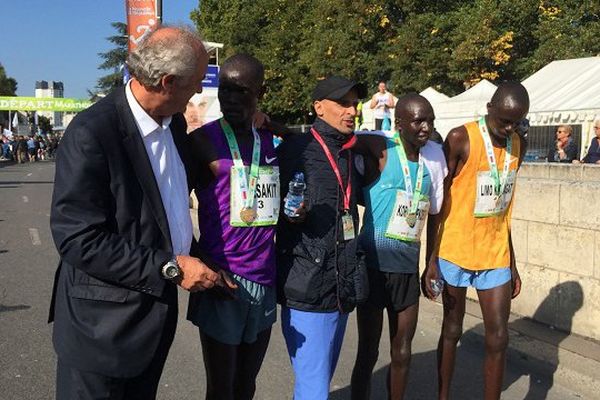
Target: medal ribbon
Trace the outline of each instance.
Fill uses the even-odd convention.
[[[259,173],[261,139],[253,124],[252,129],[254,139],[249,177],[247,176],[237,141],[234,133],[230,125],[226,122],[224,118],[220,118],[220,123],[221,127],[225,134],[234,165],[238,171],[240,186],[244,208],[253,209],[256,190],[256,184],[258,179]]]
[[[352,190],[351,181],[351,169],[352,157],[350,152],[348,160],[348,182],[345,190],[340,172],[338,167],[330,151],[317,131],[313,128],[311,128],[311,132],[313,136],[317,141],[319,143],[328,159],[329,163],[335,174],[339,185],[341,189],[344,196],[343,203],[344,201],[344,211],[350,211],[350,199]],[[353,144],[356,140],[355,136],[349,143]],[[349,146],[344,146],[342,149],[352,146]]]
[[[396,147],[402,168],[406,192],[412,196],[410,200],[410,214],[416,214],[419,202],[421,198],[424,170],[424,161],[419,150],[417,177],[414,193],[412,187],[412,182],[410,174],[409,164],[404,147],[397,130],[394,134],[393,139],[396,144]]]
[[[506,150],[503,169],[502,176],[499,175],[496,161],[491,141],[485,120],[485,117],[481,117],[478,122],[479,126],[486,149],[486,153],[492,179],[494,180],[495,192],[498,193],[498,199],[502,196],[508,180],[510,163],[510,156],[512,152],[512,135],[507,137]]]

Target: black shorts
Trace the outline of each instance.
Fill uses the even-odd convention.
[[[369,297],[366,303],[371,306],[382,309],[386,308],[397,312],[405,309],[415,304],[419,301],[420,291],[420,286],[418,273],[396,273],[384,272],[371,268],[367,268],[369,281]]]

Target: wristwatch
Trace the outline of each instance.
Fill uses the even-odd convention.
[[[182,272],[178,264],[177,263],[176,259],[173,259],[169,261],[164,265],[163,266],[161,270],[163,278],[172,281],[182,276]]]

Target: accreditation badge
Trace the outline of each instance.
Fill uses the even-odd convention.
[[[343,235],[344,241],[346,241],[354,239],[355,237],[354,221],[353,220],[352,215],[347,212],[345,212],[342,217]]]
[[[279,166],[263,166],[259,167],[259,176],[255,187],[248,190],[255,190],[254,203],[252,208],[245,206],[245,200],[243,197],[240,182],[243,177],[247,176],[249,168],[244,166],[245,174],[240,167],[232,166],[230,176],[230,225],[236,227],[246,227],[267,226],[276,225],[278,218],[280,206],[280,197]]]
[[[411,213],[411,197],[403,190],[397,191],[395,204],[385,233],[385,237],[400,240],[414,242],[419,242],[423,228],[425,225],[426,219],[430,206],[429,200],[427,196],[422,196],[415,211]]]
[[[516,177],[516,173],[514,170],[508,172],[507,180],[501,194],[498,190],[490,171],[482,171],[478,172],[477,178],[475,202],[474,216],[480,218],[498,215],[504,213],[510,204],[513,194]]]

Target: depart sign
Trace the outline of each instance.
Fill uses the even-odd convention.
[[[69,98],[45,98],[27,97],[5,96],[0,96],[0,110],[23,111],[51,111],[64,112],[71,111],[78,112],[83,110],[92,105],[91,101],[83,99]]]

